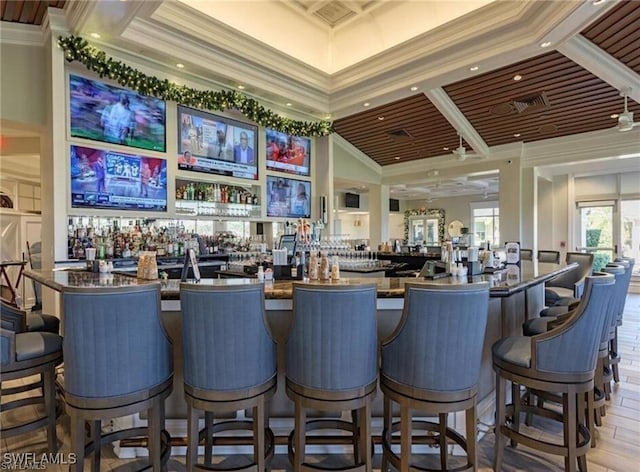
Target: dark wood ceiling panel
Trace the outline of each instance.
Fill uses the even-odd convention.
[[[582,35],[640,75],[640,1],[624,1],[614,7],[596,22],[582,31]]]
[[[494,146],[517,141],[527,142],[608,128],[616,125],[616,120],[610,116],[623,110],[623,101],[617,90],[556,51],[443,87],[446,92],[489,146]],[[517,111],[514,101],[543,93],[549,106],[538,110],[531,108],[521,114]],[[636,103],[630,102],[630,109],[637,112],[640,107]],[[513,79],[517,73],[523,78],[517,82]]]
[[[32,0],[0,0],[0,18],[2,21],[26,24],[41,25],[48,7],[63,8],[67,0],[36,1]]]
[[[448,152],[442,149],[448,146],[451,150],[458,146],[456,130],[438,111],[425,95],[421,93],[414,96],[337,120],[334,125],[337,132],[348,141],[381,165],[393,164],[442,155]],[[409,136],[402,136],[405,131]]]

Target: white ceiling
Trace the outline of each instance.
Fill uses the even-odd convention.
[[[177,0],[182,4],[225,24],[263,43],[328,74],[335,73],[445,24],[492,2],[493,0],[446,1],[438,0],[405,1],[395,0],[354,0],[350,1],[328,0],[275,0],[271,1],[187,0]]]

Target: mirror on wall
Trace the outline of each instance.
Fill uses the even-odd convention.
[[[441,209],[413,209],[405,211],[405,218],[404,239],[407,244],[411,245],[432,246],[441,245],[444,239],[444,230],[445,212]]]

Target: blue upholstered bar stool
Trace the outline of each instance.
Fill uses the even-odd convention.
[[[614,259],[614,263],[628,264],[625,273],[624,283],[626,287],[624,294],[624,299],[618,307],[617,316],[617,322],[615,330],[611,333],[610,348],[610,353],[609,364],[610,364],[613,376],[613,380],[617,383],[619,382],[619,372],[618,365],[621,358],[618,349],[618,344],[617,327],[622,325],[626,296],[632,275],[633,270],[635,263],[635,259],[626,257]]]
[[[149,462],[154,471],[160,471],[168,459],[170,451],[168,434],[164,429],[164,402],[172,390],[173,374],[172,345],[160,319],[160,285],[156,283],[112,288],[68,288],[63,293],[64,340],[63,349],[65,358],[64,377],[59,381],[70,420],[71,452],[75,453],[78,462],[71,469],[78,472],[84,470],[85,453],[93,453],[92,470],[100,470],[100,450],[102,445],[133,436],[148,436]],[[148,426],[117,431],[102,435],[101,421],[134,414],[148,411]],[[85,445],[85,422],[90,423],[91,441]]]
[[[274,441],[273,434],[268,427],[268,417],[266,413],[266,402],[276,391],[276,347],[266,323],[264,305],[264,285],[260,283],[243,283],[239,285],[199,285],[182,283],[180,287],[181,294],[185,399],[188,406],[188,432],[187,471],[202,467],[208,470],[229,470],[212,465],[212,449],[215,433],[230,430],[247,429],[253,431],[254,462],[246,467],[235,467],[231,470],[252,470],[263,472],[273,454]],[[227,421],[214,424],[214,414],[233,412],[249,408],[253,408],[253,421]],[[196,464],[198,444],[203,437],[205,442],[204,465]],[[201,432],[198,428],[198,411],[205,411],[205,427]]]
[[[493,366],[496,376],[495,470],[502,470],[503,448],[503,436],[510,438],[514,446],[520,443],[543,452],[565,456],[565,471],[574,472],[578,464],[581,470],[586,470],[586,453],[590,447],[591,435],[589,429],[593,423],[593,393],[595,369],[599,343],[606,320],[607,307],[613,295],[614,287],[614,276],[609,274],[587,277],[583,296],[578,307],[564,324],[543,334],[530,337],[509,337],[499,340],[492,346]],[[554,444],[526,435],[519,430],[521,412],[544,416],[563,423],[563,444]],[[520,385],[541,392],[557,393],[561,395],[562,412],[521,404]],[[513,403],[511,407],[506,406],[506,380],[511,382]]]
[[[481,360],[488,314],[489,288],[488,283],[473,283],[461,285],[445,285],[406,283],[403,316],[396,329],[382,344],[382,365],[380,373],[380,383],[384,396],[383,462],[381,471],[386,471],[389,462],[400,472],[421,468],[412,462],[412,436],[414,430],[424,430],[437,433],[436,445],[440,447],[440,470],[449,470],[447,447],[450,441],[459,445],[467,452],[467,465],[453,470],[477,470],[476,437],[476,406]],[[448,413],[466,411],[466,439],[447,426]],[[438,416],[439,423],[413,420],[412,411],[424,412],[428,416]],[[395,432],[400,432],[400,457],[393,452],[391,447]],[[392,424],[392,401],[400,405],[400,422]]]
[[[531,249],[520,249],[520,256],[521,260],[525,260],[532,261],[533,259],[533,250]]]
[[[377,373],[376,288],[374,284],[348,285],[332,285],[293,283],[293,317],[285,347],[286,355],[286,393],[295,404],[295,425],[289,439],[289,452],[295,472],[319,468],[305,463],[305,446],[307,442],[307,431],[324,428],[351,430],[354,449],[354,466],[340,470],[357,469],[371,471],[372,463],[372,452],[370,422],[372,401],[376,393]],[[353,423],[337,419],[322,419],[307,421],[305,411],[310,408],[330,412],[351,411]]]
[[[552,306],[561,299],[566,298],[580,298],[582,293],[585,278],[592,273],[594,257],[593,253],[567,252],[565,261],[567,265],[577,263],[578,267],[572,270],[563,273],[546,282],[545,287],[545,305]]]
[[[44,414],[26,422],[12,423],[3,418],[0,436],[7,438],[23,434],[43,427],[47,428],[48,452],[57,453],[55,385],[55,369],[62,361],[62,338],[57,334],[46,332],[28,332],[26,326],[26,313],[7,303],[1,301],[1,313],[0,345],[1,349],[0,380],[3,384],[1,390],[2,403],[0,407],[0,411],[5,412],[31,405],[44,404]],[[4,382],[31,377],[38,374],[38,379],[27,384],[5,387]],[[36,391],[41,393],[13,400],[11,396]]]

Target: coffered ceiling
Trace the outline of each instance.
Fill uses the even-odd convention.
[[[281,0],[227,1],[160,0],[147,2],[98,0],[90,2],[2,2],[2,20],[39,24],[35,16],[17,10],[39,11],[44,3],[65,8],[50,10],[59,27],[89,38],[92,33],[102,35],[94,43],[119,59],[132,60],[173,80],[188,80],[199,86],[239,88],[279,112],[298,119],[334,119],[336,132],[390,185],[395,196],[427,195],[442,187],[468,187],[480,195],[494,184],[495,175],[481,183],[468,172],[466,181],[426,178],[421,183],[415,173],[448,165],[457,165],[460,173],[486,162],[485,169],[508,148],[528,157],[537,148],[561,161],[563,154],[581,154],[581,142],[625,143],[622,153],[640,153],[640,125],[626,132],[614,131],[624,107],[622,89],[629,95],[628,107],[640,122],[640,1],[552,1],[518,0],[487,1]],[[462,141],[465,161],[454,153]],[[597,151],[607,158],[605,144]],[[397,164],[405,164],[404,174]]]

